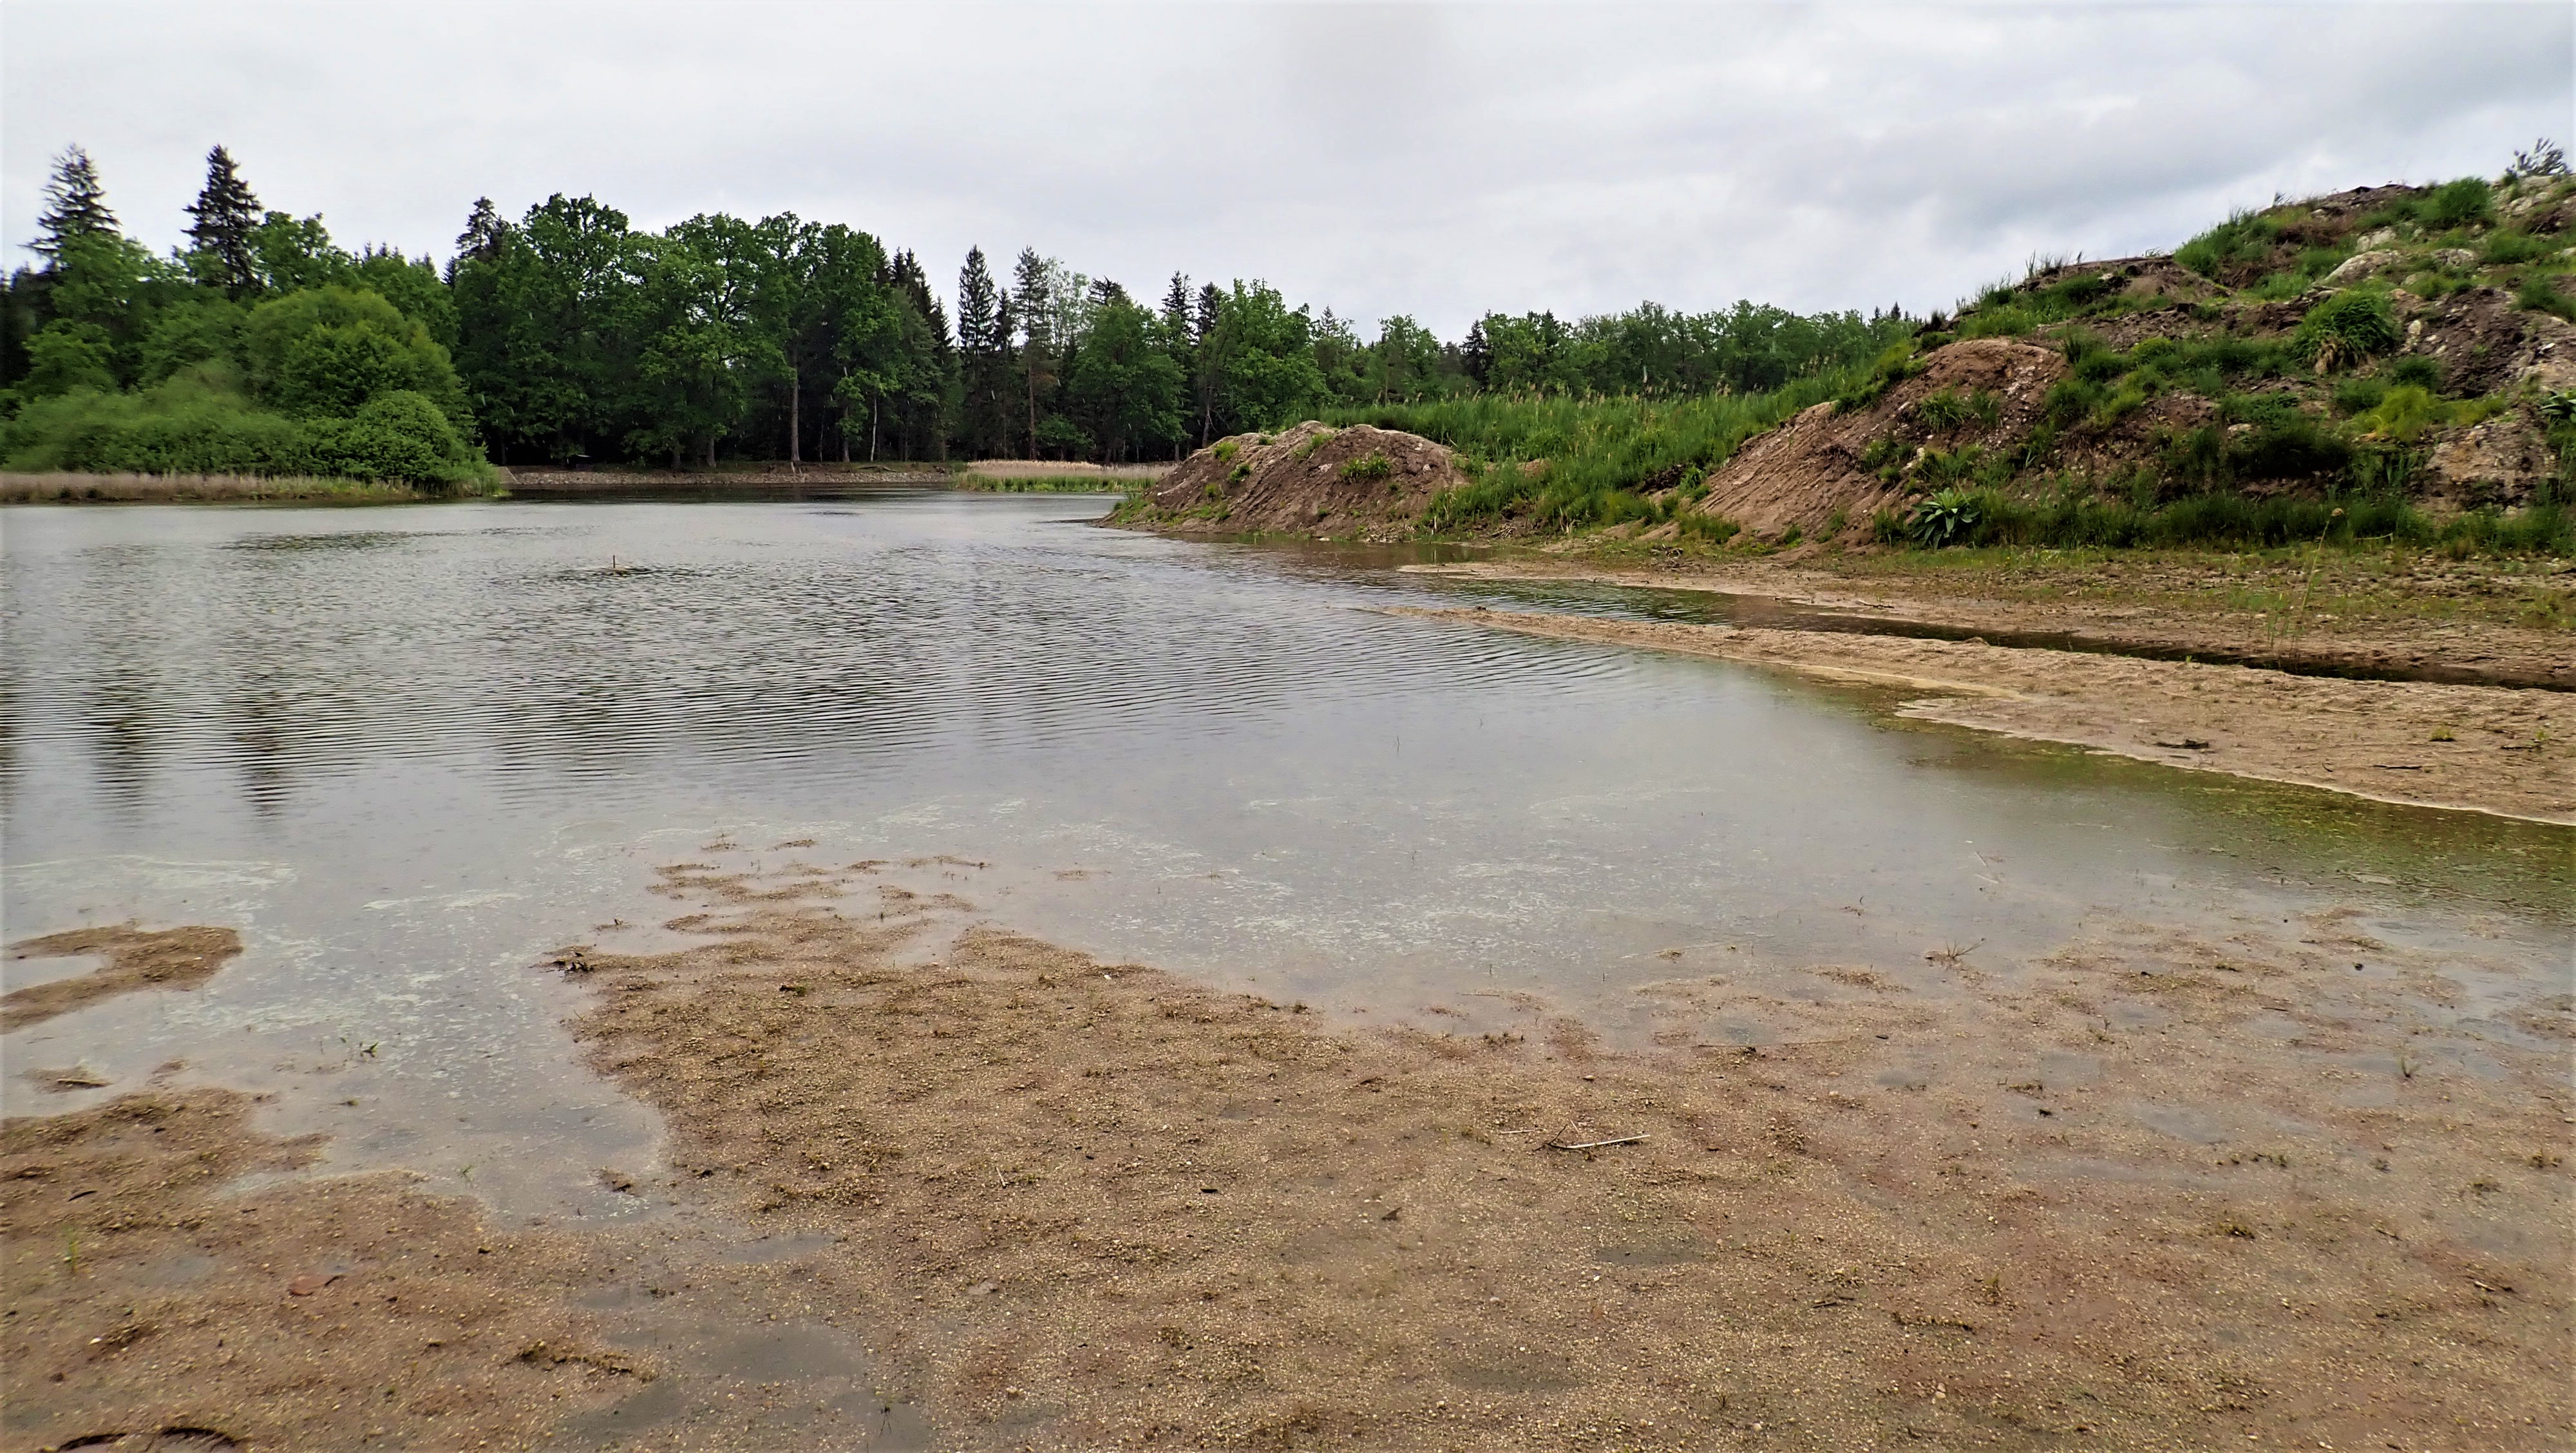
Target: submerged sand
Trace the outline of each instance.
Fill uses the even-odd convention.
[[[2552,690],[2294,675],[2275,670],[1945,640],[1474,609],[1397,608],[1391,614],[1556,639],[1670,651],[1783,668],[1811,675],[1926,693],[1898,708],[1901,715],[2030,739],[2060,742],[2180,768],[2317,787],[2388,802],[2480,812],[2553,824],[2576,824],[2576,694]]]
[[[252,1446],[531,1446],[554,1436],[632,1448],[842,1446],[893,1428],[893,1447],[1671,1448],[2359,1446],[2549,1449],[2572,1436],[2567,1054],[2576,1004],[2520,965],[2439,960],[2361,938],[2340,913],[2205,934],[2104,916],[2051,956],[2012,963],[1942,944],[1915,965],[1746,966],[1676,948],[1648,1051],[1612,1054],[1581,1024],[1527,997],[1476,1004],[1482,1031],[1363,1027],[975,925],[958,901],[915,897],[858,866],[757,879],[682,865],[664,877],[696,946],[654,956],[557,955],[595,997],[571,1028],[596,1066],[665,1114],[669,1164],[633,1169],[638,1193],[772,1237],[794,1256],[746,1267],[659,1232],[491,1234],[464,1204],[378,1177],[219,1192],[240,1171],[304,1153],[248,1134],[236,1099],[143,1094],[82,1116],[12,1122],[0,1137],[12,1308],[5,1348],[17,1445],[158,1426],[207,1427]],[[698,1378],[635,1331],[636,1309],[717,1285],[742,1329],[840,1328],[866,1375]],[[2459,1005],[2463,972],[2523,986],[2475,1014]],[[1732,1041],[1718,1023],[1763,1023],[1762,1043]]]

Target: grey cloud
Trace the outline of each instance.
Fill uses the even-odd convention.
[[[0,12],[0,220],[23,242],[49,155],[76,139],[97,155],[128,226],[156,246],[176,242],[207,144],[225,141],[271,206],[326,213],[337,236],[444,255],[475,196],[516,211],[556,191],[595,194],[652,227],[707,209],[844,220],[918,252],[944,278],[971,242],[1005,255],[1028,243],[1150,294],[1166,275],[1266,277],[1292,296],[1364,321],[1405,310],[1453,337],[1484,307],[1584,313],[1652,298],[1697,309],[1747,296],[1800,306],[1944,305],[2040,249],[2106,255],[2174,244],[2233,205],[2359,183],[2496,171],[2513,144],[2570,130],[2572,13],[2565,5],[1852,7],[1228,5],[912,7],[448,4],[429,8],[15,3]]]

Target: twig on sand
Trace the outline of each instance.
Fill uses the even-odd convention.
[[[1954,967],[1970,954],[1983,945],[1986,940],[1982,938],[1975,943],[1963,948],[1946,945],[1939,949],[1927,952],[1924,957],[1928,960]]]
[[[1580,1151],[1641,1142],[1648,1139],[1647,1134],[1634,1135],[1581,1143],[1548,1142],[1547,1148],[1565,1151]]]

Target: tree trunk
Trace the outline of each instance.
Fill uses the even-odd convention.
[[[801,377],[798,371],[791,365],[790,378],[791,406],[790,427],[790,464],[801,463]]]
[[[869,462],[873,463],[877,461],[878,445],[879,407],[881,400],[881,394],[871,393],[871,422]]]

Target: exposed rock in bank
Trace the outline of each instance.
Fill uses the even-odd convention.
[[[1121,522],[1187,533],[1212,534],[1286,533],[1375,540],[1409,538],[1434,495],[1467,482],[1447,447],[1416,435],[1362,425],[1339,429],[1310,420],[1278,434],[1237,434],[1198,451],[1115,517]]]

